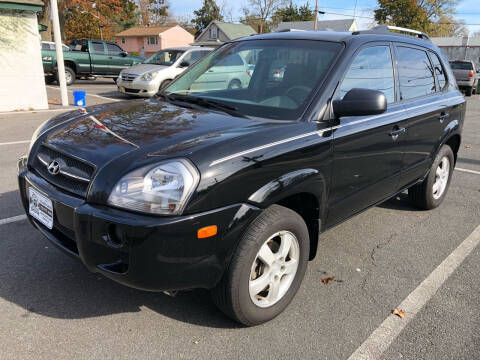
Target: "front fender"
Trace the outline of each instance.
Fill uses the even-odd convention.
[[[310,168],[306,168],[287,173],[269,182],[253,193],[248,199],[249,202],[260,207],[265,208],[280,201],[296,194],[307,193],[313,195],[317,200],[319,207],[319,212],[315,217],[320,220],[323,220],[324,211],[326,202],[327,186],[326,178],[318,170]]]

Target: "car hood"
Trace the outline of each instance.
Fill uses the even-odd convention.
[[[159,71],[164,70],[170,68],[166,66],[165,66],[149,64],[138,64],[123,70],[123,73],[135,74],[136,75],[141,75],[147,72],[154,71]]]
[[[154,156],[158,158],[166,158],[176,156],[186,156],[197,149],[219,141],[227,141],[232,138],[256,130],[260,127],[268,126],[268,122],[240,117],[236,117],[221,113],[180,107],[157,99],[149,100],[129,101],[97,106],[86,108],[83,113],[76,111],[72,113],[73,118],[65,120],[68,116],[62,115],[62,121],[57,121],[53,127],[43,135],[43,143],[58,150],[87,161],[99,167],[116,158],[127,153],[137,152],[132,158],[139,159]]]

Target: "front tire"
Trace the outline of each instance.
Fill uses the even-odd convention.
[[[447,145],[443,145],[437,155],[425,180],[421,183],[415,185],[408,190],[409,199],[411,203],[420,208],[428,210],[438,207],[444,199],[447,193],[454,167],[454,157],[452,149]]]
[[[234,320],[248,326],[258,325],[272,319],[281,313],[289,304],[299,288],[307,267],[310,243],[308,229],[302,217],[290,209],[277,205],[272,205],[261,213],[252,223],[242,237],[230,265],[219,284],[212,291],[212,299],[223,312]]]
[[[228,89],[230,90],[233,90],[242,88],[242,86],[241,81],[237,79],[232,79],[228,85]]]

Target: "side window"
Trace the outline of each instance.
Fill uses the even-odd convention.
[[[400,95],[403,100],[427,95],[436,91],[433,72],[433,68],[425,51],[412,48],[402,47],[397,47],[400,85]]]
[[[438,89],[439,91],[443,90],[445,86],[447,81],[443,66],[442,66],[440,61],[437,55],[433,53],[430,53],[438,83]]]
[[[343,98],[348,91],[354,88],[362,88],[382,91],[385,95],[387,99],[387,103],[391,103],[395,102],[394,79],[391,53],[389,46],[374,46],[363,49],[357,54],[345,76],[340,87],[340,98]]]
[[[182,59],[182,63],[184,61],[189,63],[190,65],[194,63],[203,56],[201,52],[199,51],[192,51],[185,55],[186,56]]]
[[[237,54],[233,54],[226,57],[221,63],[215,65],[218,66],[242,66],[245,64],[244,63],[241,57]]]
[[[118,45],[107,43],[107,51],[109,55],[118,55],[122,53],[123,51]]]
[[[92,49],[94,53],[104,54],[104,44],[100,42],[92,42]]]

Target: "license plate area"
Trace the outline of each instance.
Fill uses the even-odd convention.
[[[29,197],[29,214],[49,229],[51,230],[53,227],[53,216],[54,214],[52,201],[37,190],[30,186],[28,189]]]

